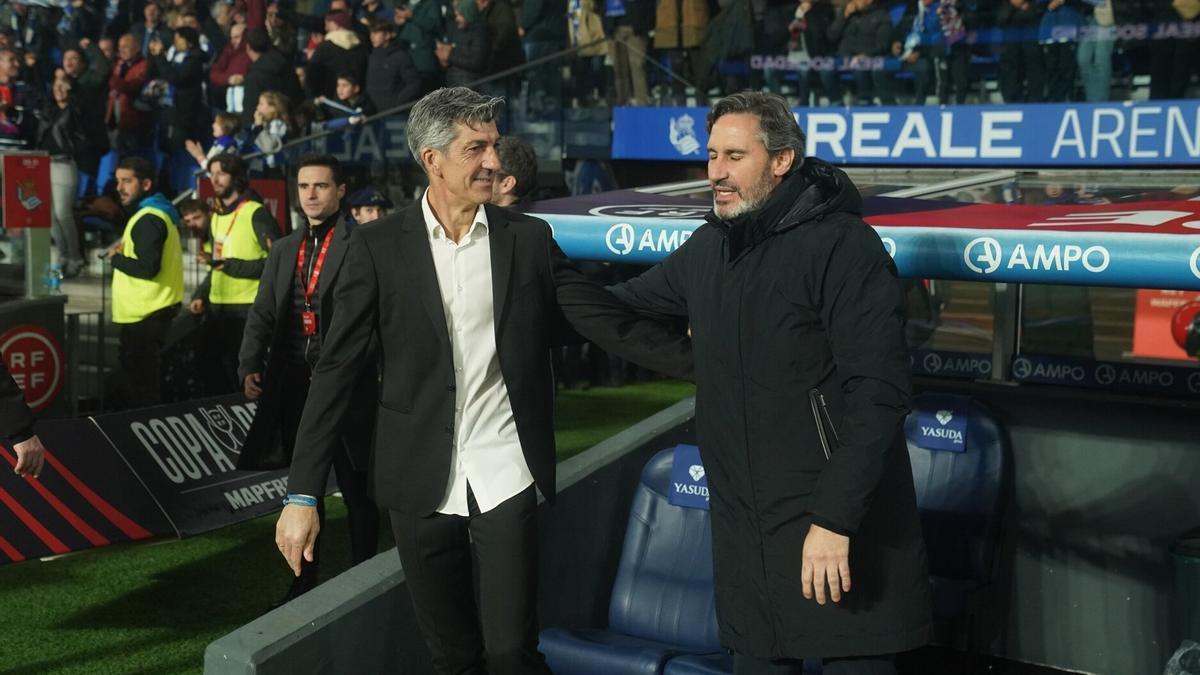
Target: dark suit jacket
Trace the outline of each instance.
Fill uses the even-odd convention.
[[[243,447],[239,468],[252,468],[256,457],[278,456],[280,437],[279,407],[283,400],[279,387],[283,382],[282,373],[286,366],[288,322],[299,322],[293,310],[293,286],[296,274],[295,266],[300,244],[307,232],[302,228],[276,241],[271,246],[255,300],[249,311],[239,355],[239,380],[243,382],[249,373],[263,373],[263,390],[253,423]],[[351,419],[343,439],[355,467],[364,471],[368,464],[379,378],[372,358],[367,358],[368,365],[356,372],[352,388],[347,395],[354,399],[348,409]],[[333,237],[318,281],[317,298],[322,340],[321,351],[325,354],[331,321],[340,310],[334,292],[343,279],[349,232],[343,218]],[[324,494],[323,489],[302,494]],[[283,455],[289,455],[291,449],[283,448]]]
[[[33,434],[32,428],[34,420],[31,412],[26,403],[23,391],[9,373],[4,361],[0,358],[0,439],[12,444],[21,442],[30,438]]]
[[[335,293],[337,307],[313,379],[300,427],[289,479],[290,493],[318,494],[328,475],[338,433],[351,404],[348,395],[377,335],[382,367],[372,471],[373,498],[383,507],[415,515],[431,514],[443,498],[451,466],[456,381],[446,321],[420,202],[391,216],[354,229]],[[603,289],[587,281],[558,248],[545,221],[487,205],[497,353],[526,462],[539,488],[549,501],[555,496],[555,442],[553,432],[553,401],[555,389],[550,350],[564,317],[576,330],[605,349],[649,367],[681,377],[691,377],[691,346],[687,337],[637,315]]]

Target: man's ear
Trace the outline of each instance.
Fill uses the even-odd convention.
[[[796,164],[796,151],[792,148],[787,148],[779,152],[773,159],[772,171],[774,176],[779,177],[785,176]]]
[[[501,192],[505,194],[514,194],[517,186],[517,181],[515,177],[509,175],[504,177],[501,183]]]

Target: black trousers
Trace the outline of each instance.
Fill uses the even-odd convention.
[[[172,320],[178,311],[178,305],[157,312],[136,323],[120,324],[118,351],[118,359],[124,382],[123,397],[124,407],[128,409],[147,407],[161,403],[161,355]]]
[[[1040,45],[1035,42],[1011,42],[1003,45],[1000,55],[999,85],[1005,103],[1030,102],[1043,102],[1045,98],[1045,72],[1044,57]]]
[[[430,651],[435,672],[444,675],[522,675],[551,673],[537,649],[536,589],[537,559],[536,494],[532,486],[487,512],[479,513],[469,492],[469,517],[440,514],[418,517],[392,511],[391,517],[396,543],[419,625]],[[478,577],[478,592],[473,580]]]
[[[347,450],[343,446],[334,456],[333,467],[337,483],[347,509],[347,515],[350,537],[352,564],[358,564],[372,557],[377,552],[380,521],[379,508],[369,497],[368,486],[368,476],[366,467],[354,467]],[[297,431],[311,380],[310,370],[305,364],[292,364],[283,373],[285,381],[280,390],[285,399],[281,409],[282,440],[286,447],[294,448]],[[315,574],[315,567],[319,565],[322,536],[319,532],[315,547],[313,563],[302,561],[302,573]],[[325,523],[324,499],[317,494],[319,523],[323,531]]]
[[[822,675],[897,675],[892,654],[882,656],[838,658],[828,658],[823,660]],[[803,660],[793,659],[770,660],[735,654],[734,663],[734,675],[803,675]]]
[[[210,307],[210,313],[205,322],[198,363],[201,370],[199,380],[203,383],[205,396],[215,396],[241,391],[243,387],[237,376],[239,350],[247,319],[245,311],[227,310],[215,305]]]

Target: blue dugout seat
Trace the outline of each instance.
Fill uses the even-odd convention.
[[[555,675],[616,675],[626,673],[661,674],[669,659],[682,654],[712,654],[722,651],[717,638],[712,576],[711,531],[707,509],[678,507],[669,503],[673,449],[659,451],[643,468],[640,483],[634,496],[609,607],[608,629],[546,629],[541,632],[539,647]]]

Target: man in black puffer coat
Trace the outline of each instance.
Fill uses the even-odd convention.
[[[691,237],[661,264],[610,291],[639,311],[686,318],[691,325],[695,361],[697,438],[710,489],[716,609],[721,643],[735,653],[735,673],[800,675],[803,657],[823,657],[825,675],[895,675],[891,655],[924,645],[932,629],[928,571],[909,458],[902,429],[910,398],[909,359],[904,337],[903,296],[894,265],[876,232],[861,219],[862,198],[844,172],[818,159],[803,157],[804,137],[790,109],[780,97],[748,91],[722,99],[709,113],[708,176],[714,190],[714,210]]]
[[[368,59],[366,78],[366,94],[379,111],[385,111],[418,99],[422,92],[422,84],[419,72],[415,68],[407,47],[396,43],[396,27],[393,22],[376,18],[370,24],[370,37],[373,48]]]

